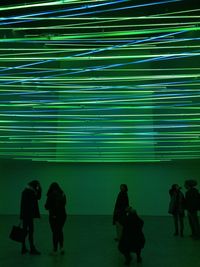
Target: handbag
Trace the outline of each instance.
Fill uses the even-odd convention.
[[[13,227],[12,225],[11,233],[10,231],[9,237],[11,240],[22,243],[25,240],[26,232],[21,226],[21,225],[16,226],[15,224]]]

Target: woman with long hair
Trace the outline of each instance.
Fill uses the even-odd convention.
[[[53,253],[51,254],[57,254],[58,250],[58,245],[61,252],[59,253],[64,254],[64,242],[63,227],[65,223],[67,217],[65,208],[66,204],[66,197],[63,191],[58,184],[59,183],[53,182],[50,186],[47,193],[47,198],[46,202],[45,207],[49,212],[49,221],[51,228],[52,232],[53,244]]]

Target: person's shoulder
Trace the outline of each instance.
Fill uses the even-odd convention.
[[[23,189],[22,193],[25,194],[29,193],[31,190],[27,187]]]
[[[62,190],[61,195],[63,198],[66,198],[66,196],[64,192]]]

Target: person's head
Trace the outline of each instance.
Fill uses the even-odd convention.
[[[173,191],[176,191],[180,189],[181,187],[177,184],[173,184],[171,188]]]
[[[120,187],[120,191],[125,192],[129,191],[128,190],[128,188],[126,184],[121,184]]]
[[[50,193],[62,192],[62,191],[58,183],[56,182],[52,182],[54,183],[50,183],[52,184],[50,185],[48,190],[47,195],[52,194]]]
[[[37,180],[33,180],[27,184],[35,190],[39,190],[37,189],[40,188],[40,182]]]
[[[186,180],[184,184],[185,188],[188,189],[195,187],[197,185],[197,181],[192,179],[188,180]]]
[[[138,216],[137,211],[132,207],[130,206],[126,208],[126,212],[127,216],[130,216],[132,218],[137,218]]]
[[[129,206],[126,208],[126,212],[129,213],[136,213],[136,211],[137,210],[133,209],[133,207]]]

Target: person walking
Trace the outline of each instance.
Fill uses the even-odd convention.
[[[183,237],[184,225],[184,219],[185,199],[184,195],[181,191],[181,187],[177,184],[173,184],[171,187],[171,189],[169,191],[170,199],[169,208],[168,212],[173,215],[175,231],[174,234],[174,236],[178,236],[180,234],[181,237]]]
[[[38,202],[41,198],[41,194],[42,192],[41,187],[39,181],[35,180],[29,182],[27,186],[23,191],[21,196],[20,217],[21,221],[22,219],[22,226],[27,236],[28,235],[30,247],[30,254],[36,255],[40,255],[40,253],[36,248],[34,244],[34,239],[33,235],[34,231],[34,218],[40,218],[40,214],[39,209]],[[29,251],[26,247],[26,236],[24,240],[22,243],[22,248],[20,253],[25,254]]]
[[[121,237],[122,231],[122,226],[124,217],[126,213],[126,209],[130,206],[129,205],[128,188],[126,184],[121,184],[120,187],[120,191],[117,197],[117,198],[114,209],[113,218],[113,225],[116,225],[116,229],[117,237],[114,239],[117,241],[119,241]]]
[[[63,229],[67,216],[65,208],[66,204],[66,197],[63,191],[57,182],[53,182],[50,186],[47,193],[47,199],[45,204],[45,208],[49,211],[49,221],[52,232],[53,246],[53,250],[52,255],[56,255],[58,251],[58,247],[59,245],[60,253],[64,255],[64,238]]]

